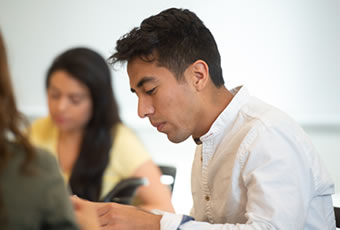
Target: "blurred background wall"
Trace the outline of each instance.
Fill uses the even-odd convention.
[[[230,89],[241,84],[246,85],[252,94],[282,109],[298,121],[311,137],[336,184],[336,192],[340,194],[340,105],[338,101],[340,97],[340,15],[340,0],[248,0],[236,1],[226,0],[222,1],[216,0],[205,1],[201,0],[147,0],[143,1],[127,0],[25,0],[0,0],[0,28],[6,41],[13,80],[20,110],[33,119],[47,114],[44,84],[45,72],[55,56],[66,49],[77,46],[91,47],[107,58],[114,50],[116,40],[134,27],[139,25],[143,19],[170,7],[188,8],[196,13],[205,23],[215,36],[220,50],[226,87]],[[120,107],[120,113],[124,122],[134,129],[143,141],[157,163],[177,166],[178,171],[173,198],[173,202],[177,212],[188,213],[192,203],[190,189],[190,171],[195,145],[191,139],[179,144],[171,144],[164,135],[159,133],[144,120],[139,119],[137,115],[137,97],[130,92],[125,66],[113,71],[114,88]]]

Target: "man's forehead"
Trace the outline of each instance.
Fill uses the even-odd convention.
[[[159,66],[157,59],[153,58],[145,58],[137,56],[135,57],[134,57],[127,61],[127,67],[138,65],[139,66],[150,65],[154,65]]]
[[[135,58],[131,60],[130,60],[127,65],[127,72],[129,76],[130,80],[130,82],[134,81],[138,81],[142,78],[148,77],[146,78],[155,77],[156,77],[155,70],[157,73],[157,69],[162,66],[159,66],[155,63],[157,62],[147,62],[139,58]]]

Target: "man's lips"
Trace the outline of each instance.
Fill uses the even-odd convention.
[[[161,132],[165,124],[165,122],[156,122],[158,123],[151,122],[152,125],[157,128],[158,131]]]

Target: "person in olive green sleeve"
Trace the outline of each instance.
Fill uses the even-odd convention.
[[[75,205],[77,219],[80,226],[78,226],[66,188],[64,181],[60,173],[57,162],[53,156],[41,150],[34,149],[26,137],[20,129],[24,124],[24,119],[17,109],[11,84],[4,43],[0,32],[0,229],[18,229],[23,230],[30,229],[34,230],[43,229],[53,229],[74,230],[80,227],[84,230],[92,230],[99,229],[99,223],[94,209],[89,204],[80,202]],[[85,214],[93,218],[85,218]]]
[[[6,167],[1,170],[1,197],[7,218],[8,229],[78,229],[65,186],[64,181],[59,172],[56,160],[53,156],[42,151],[34,151],[34,157],[29,163],[26,174],[22,173],[20,169],[26,157],[26,150],[20,144],[12,143],[7,143],[7,150],[10,154]]]

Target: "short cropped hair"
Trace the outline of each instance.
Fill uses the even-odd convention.
[[[158,65],[168,68],[175,76],[178,81],[182,79],[183,74],[187,67],[198,60],[202,60],[206,62],[209,68],[209,74],[215,86],[218,87],[224,85],[222,72],[220,55],[214,38],[210,31],[196,15],[196,14],[186,9],[171,8],[161,12],[142,21],[140,27],[135,27],[128,33],[124,35],[117,41],[116,48],[116,52],[109,58],[109,62],[113,65],[118,62],[130,61],[136,57],[140,58],[144,61],[149,62],[157,61]]]

